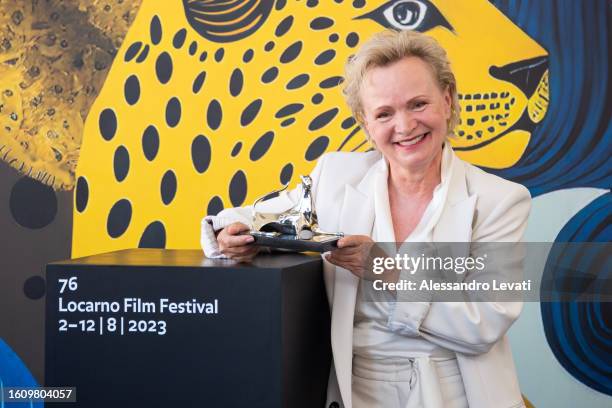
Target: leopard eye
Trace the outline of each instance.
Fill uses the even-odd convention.
[[[356,18],[360,19],[367,18],[375,21],[385,27],[400,30],[413,30],[423,32],[438,26],[442,26],[453,32],[453,28],[435,6],[429,0],[395,0],[386,3],[374,10]]]
[[[413,30],[421,24],[427,12],[427,6],[423,3],[419,1],[409,1],[402,1],[395,4],[391,7],[386,8],[383,12],[383,15],[391,25],[399,29],[406,29]]]

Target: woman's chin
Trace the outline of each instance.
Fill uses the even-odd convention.
[[[407,145],[405,144],[393,143],[389,152],[390,154],[385,158],[393,165],[397,165],[407,169],[420,169],[428,166],[431,162],[441,151],[441,147],[434,149],[434,144],[432,139],[432,135],[429,131],[423,139],[415,143]]]

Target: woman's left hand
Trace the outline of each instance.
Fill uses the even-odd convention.
[[[373,280],[375,275],[372,272],[370,258],[370,252],[375,244],[370,237],[363,235],[352,235],[341,238],[338,242],[338,248],[332,251],[325,256],[326,260],[335,265],[346,269],[353,273],[357,277],[369,280]]]

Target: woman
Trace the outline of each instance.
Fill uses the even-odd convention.
[[[361,278],[371,279],[371,271],[363,266],[372,242],[519,242],[524,231],[530,206],[530,196],[525,188],[484,172],[454,156],[448,140],[459,117],[456,82],[445,52],[432,38],[419,33],[386,31],[373,36],[347,64],[344,91],[348,105],[377,150],[366,153],[330,153],[322,157],[311,175],[313,182],[312,191],[321,229],[328,231],[342,231],[347,235],[338,242],[339,249],[324,255],[325,282],[332,310],[332,346],[334,361],[328,391],[328,407],[523,407],[509,345],[505,333],[520,313],[521,302],[465,302],[443,303],[414,298],[405,293],[390,294],[389,302],[366,302],[358,284]],[[258,247],[250,246],[253,237],[238,235],[249,227],[250,213],[249,209],[230,209],[203,221],[202,242],[206,255],[247,261],[257,254]],[[268,201],[266,211],[280,211],[293,206],[298,197],[294,191]]]

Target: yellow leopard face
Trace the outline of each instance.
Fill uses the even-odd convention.
[[[468,2],[411,0],[379,1],[253,1],[214,2],[186,0],[182,3],[144,1],[86,122],[77,175],[74,217],[73,257],[130,247],[198,248],[200,219],[206,213],[214,214],[225,207],[243,205],[266,192],[309,172],[322,153],[335,150],[358,151],[370,148],[342,98],[339,82],[345,62],[364,39],[386,27],[424,31],[438,39],[448,51],[458,78],[463,114],[454,144],[459,154],[469,161],[489,167],[509,167],[519,159],[529,139],[532,127],[545,115],[547,96],[545,51],[485,0]]]
[[[547,52],[485,0],[464,2],[453,1],[435,2],[442,15],[452,24],[453,31],[446,30],[439,26],[428,33],[435,37],[446,49],[452,62],[457,79],[461,110],[461,122],[456,131],[457,138],[453,141],[454,150],[465,160],[477,165],[493,168],[507,168],[515,164],[523,154],[535,125],[543,119],[548,107],[548,75]]]

